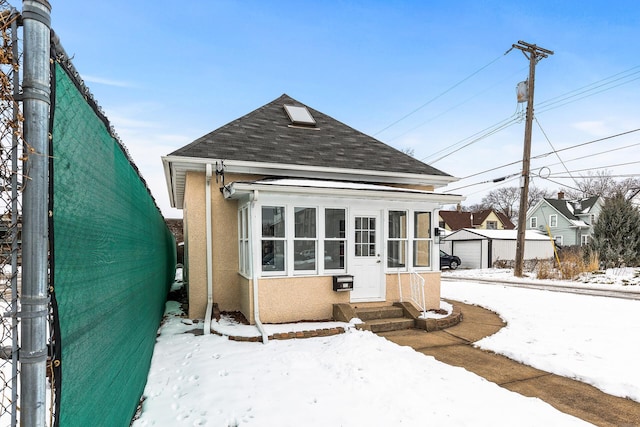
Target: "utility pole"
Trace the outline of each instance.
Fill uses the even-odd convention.
[[[524,145],[523,162],[521,181],[521,192],[517,231],[517,237],[516,256],[514,274],[517,277],[522,277],[523,273],[524,254],[526,223],[526,214],[529,186],[532,123],[533,117],[534,88],[535,76],[535,67],[538,61],[549,56],[555,52],[521,41],[519,41],[511,47],[521,50],[530,63],[529,70],[529,75],[527,83],[527,104]]]

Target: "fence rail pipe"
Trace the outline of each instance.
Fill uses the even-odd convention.
[[[49,176],[48,172],[49,152],[50,71],[50,21],[51,5],[45,0],[24,0],[22,13],[24,30],[23,50],[24,54],[23,95],[25,154],[23,188],[23,254],[21,312],[22,345],[19,356],[21,371],[21,425],[27,427],[46,427],[46,377],[48,290],[48,206]]]

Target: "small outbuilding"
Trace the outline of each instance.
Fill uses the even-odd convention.
[[[458,256],[461,260],[461,267],[472,269],[491,268],[496,261],[508,261],[515,260],[517,239],[517,230],[496,230],[474,229],[465,228],[454,232],[441,239],[441,249],[452,255]],[[546,259],[554,257],[554,248],[552,240],[548,236],[528,229],[525,234],[525,244],[524,259]]]

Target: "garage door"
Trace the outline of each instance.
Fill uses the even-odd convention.
[[[461,260],[461,268],[470,269],[481,269],[482,261],[481,240],[475,241],[452,241],[453,245],[452,254],[458,256]]]

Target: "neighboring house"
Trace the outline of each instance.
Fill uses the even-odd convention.
[[[463,197],[433,192],[456,179],[283,94],[275,100],[223,126],[164,157],[163,162],[172,206],[183,210],[185,237],[185,279],[188,283],[189,318],[207,318],[213,302],[223,311],[239,311],[252,323],[272,323],[331,319],[335,303],[365,303],[390,304],[401,299],[398,280],[406,297],[410,291],[409,271],[419,272],[426,281],[427,303],[431,309],[439,307],[440,295],[439,251],[436,236],[438,212],[443,205],[459,202]],[[349,276],[353,276],[353,291],[348,290]]]
[[[173,235],[175,239],[176,243],[176,252],[177,264],[184,264],[184,239],[183,232],[184,234],[183,219],[169,218],[171,219],[165,219],[166,224]]]
[[[604,203],[601,197],[597,196],[578,200],[564,200],[564,193],[559,192],[557,199],[543,198],[529,209],[526,216],[526,229],[536,230],[550,234],[558,246],[566,246],[587,245],[591,238],[594,225],[599,215]]]
[[[478,212],[465,212],[457,210],[450,211],[441,210],[439,213],[439,224],[441,228],[450,231],[454,231],[466,228],[484,229],[491,230],[513,229],[516,227],[507,216],[492,209],[486,209]]]
[[[627,200],[629,200],[636,209],[640,209],[640,188],[633,188],[635,189],[630,189],[626,194],[625,196]]]
[[[441,240],[441,248],[446,252],[459,257],[461,261],[460,267],[472,269],[492,268],[496,261],[511,261],[515,260],[517,241],[517,230],[504,230],[462,229],[452,233]],[[548,236],[533,230],[526,230],[525,235],[525,247],[524,259],[547,259],[554,257],[554,249],[552,241]]]

